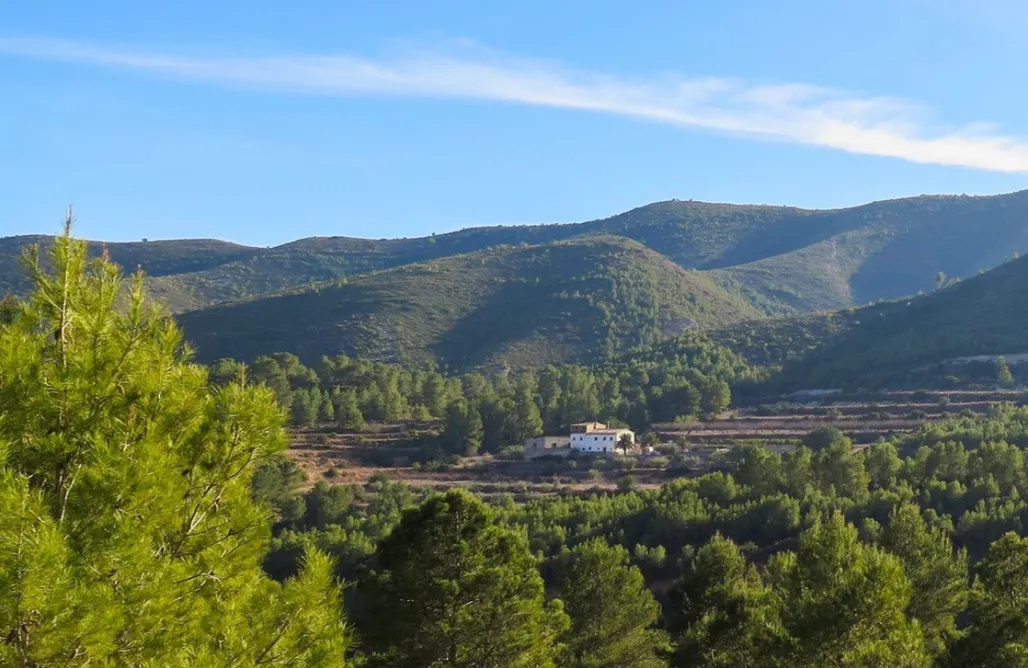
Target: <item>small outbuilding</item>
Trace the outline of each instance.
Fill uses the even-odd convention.
[[[569,438],[565,436],[539,436],[525,440],[524,457],[527,459],[532,459],[543,456],[553,456],[566,457],[570,455],[572,451]]]

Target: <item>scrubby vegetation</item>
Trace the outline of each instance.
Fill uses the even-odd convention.
[[[90,242],[87,246],[87,251],[91,257],[97,257],[105,253],[114,262],[129,271],[141,266],[149,276],[156,277],[194,274],[228,263],[246,258],[255,253],[256,249],[216,240],[185,240],[114,243]],[[0,293],[24,294],[32,288],[32,282],[19,265],[24,253],[35,245],[46,251],[57,240],[53,237],[38,235],[0,237]],[[41,257],[43,262],[48,261],[45,252]]]
[[[633,346],[654,343],[695,324],[721,324],[757,314],[745,301],[725,293],[703,276],[683,270],[640,245],[619,238],[602,238],[540,246],[506,247],[366,275],[338,285],[185,314],[180,319],[203,360],[232,356],[251,360],[260,355],[287,349],[308,362],[339,353],[412,365],[438,364],[457,370],[536,366],[561,362],[595,362]]]

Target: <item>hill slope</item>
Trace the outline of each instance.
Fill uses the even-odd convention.
[[[193,274],[259,253],[260,249],[209,239],[179,240],[117,243],[89,242],[89,252],[97,257],[106,249],[111,258],[129,272],[140,266],[152,277]],[[50,235],[24,235],[11,237],[0,237],[0,294],[8,292],[21,293],[28,289],[28,282],[19,260],[30,246],[39,246],[44,252],[53,239]]]
[[[456,232],[423,238],[370,240],[341,237],[312,237],[259,252],[245,258],[188,275],[167,276],[151,283],[151,291],[178,312],[198,309],[213,304],[246,299],[265,294],[373,271],[482,250],[502,245],[535,244],[612,235],[633,239],[669,257],[683,268],[695,268],[712,262],[747,234],[770,226],[788,217],[806,215],[801,210],[782,207],[744,206],[672,201],[652,204],[602,220],[573,224],[470,228]]]
[[[743,299],[728,294],[700,273],[687,271],[638,243],[615,237],[594,238],[532,246],[505,246],[371,273],[337,284],[184,314],[178,317],[202,360],[230,357],[249,359],[270,352],[291,351],[308,360],[340,353],[414,364],[439,362],[454,369],[512,366],[534,366],[563,361],[583,362],[601,359],[631,346],[657,341],[698,324],[715,325],[758,315]]]
[[[713,339],[739,353],[753,363],[785,364],[775,382],[783,387],[876,386],[904,383],[915,371],[955,359],[983,355],[1017,355],[1028,352],[1028,258],[1015,259],[985,273],[922,296],[832,313],[735,324],[710,332]]]
[[[922,196],[830,211],[814,211],[785,207],[729,205],[677,200],[654,203],[609,218],[576,224],[471,228],[447,234],[414,239],[357,239],[342,237],[314,237],[268,249],[249,248],[205,240],[109,244],[111,255],[129,269],[139,265],[158,278],[151,287],[176,313],[354,275],[511,244],[539,244],[588,237],[613,235],[634,239],[683,267],[711,271],[711,277],[727,290],[741,293],[765,314],[786,314],[847,307],[931,290],[938,271],[953,277],[970,277],[1028,248],[1028,191],[988,197]],[[0,290],[22,288],[12,259],[29,237],[0,238]]]

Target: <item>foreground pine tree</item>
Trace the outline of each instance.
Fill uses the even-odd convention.
[[[558,639],[570,623],[559,602],[546,603],[543,582],[523,534],[499,524],[489,507],[468,492],[456,490],[429,498],[420,507],[406,510],[400,523],[380,545],[375,557],[376,573],[371,573],[361,590],[366,607],[357,624],[372,667],[391,668],[553,668],[560,649]]]
[[[188,364],[178,328],[145,303],[141,278],[125,287],[118,268],[104,259],[88,259],[85,243],[72,239],[68,230],[53,246],[48,263],[28,257],[36,291],[0,325],[0,666],[340,666],[348,635],[339,615],[339,595],[329,558],[312,551],[300,576],[282,586],[267,578],[258,566],[270,536],[266,512],[250,500],[250,477],[257,466],[284,446],[283,418],[270,391],[238,384],[211,390],[203,367]]]

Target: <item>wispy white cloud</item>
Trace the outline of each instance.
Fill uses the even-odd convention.
[[[852,93],[799,83],[758,83],[735,79],[666,75],[640,80],[572,70],[550,62],[502,57],[474,47],[457,56],[424,51],[380,59],[341,55],[245,57],[191,56],[99,47],[61,40],[0,38],[0,54],[142,71],[206,84],[239,86],[285,92],[326,95],[387,95],[477,99],[607,113],[687,128],[697,128],[840,150],[852,153],[891,157],[919,163],[959,166],[999,172],[1028,172],[1028,139],[1005,134],[988,124],[943,126],[925,109],[911,101]]]

